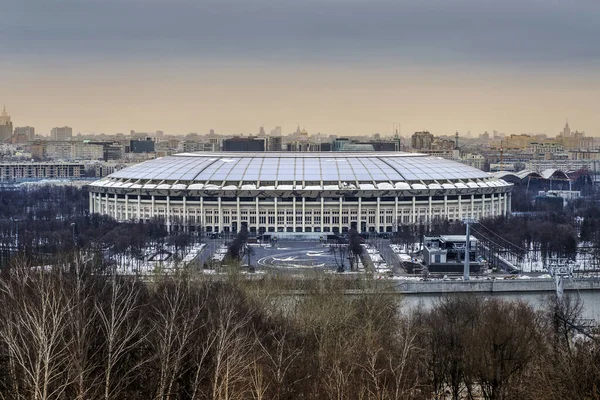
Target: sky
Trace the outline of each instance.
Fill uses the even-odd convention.
[[[8,0],[2,7],[0,30],[0,104],[5,104],[16,126],[34,125],[39,133],[48,133],[53,126],[71,125],[75,132],[118,132],[163,130],[168,133],[208,132],[212,128],[218,133],[256,133],[262,124],[268,131],[276,125],[291,133],[299,125],[311,133],[346,135],[389,134],[398,126],[404,136],[425,129],[436,134],[498,132],[558,134],[568,118],[572,129],[584,130],[589,135],[600,136],[600,3],[596,0],[305,0]]]

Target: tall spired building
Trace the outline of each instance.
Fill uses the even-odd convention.
[[[567,121],[563,130],[561,134],[561,136],[566,137],[571,137],[571,131],[569,126],[568,121]]]
[[[13,125],[10,117],[7,113],[6,111],[6,107],[4,106],[2,113],[0,115],[0,142],[1,142],[11,137],[13,133]]]

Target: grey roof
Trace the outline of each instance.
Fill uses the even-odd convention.
[[[441,183],[463,180],[463,181],[489,179],[490,174],[469,166],[453,161],[422,154],[397,152],[349,153],[345,152],[337,153],[277,153],[273,152],[259,153],[241,153],[233,152],[213,153],[199,152],[197,153],[183,153],[148,161],[117,171],[108,177],[113,180],[134,182],[138,180],[146,181],[189,182],[210,183],[220,185],[224,182],[241,183],[290,182],[313,182],[317,185],[330,183],[335,184],[358,183],[439,181]]]

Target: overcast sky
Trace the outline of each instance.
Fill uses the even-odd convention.
[[[151,0],[10,0],[2,6],[0,73],[0,103],[6,103],[16,125],[35,125],[41,133],[56,125],[72,125],[76,131],[164,130],[168,132],[204,132],[211,128],[221,132],[257,132],[259,126],[283,125],[285,131],[292,131],[298,123],[311,132],[354,134],[391,131],[392,122],[401,122],[405,133],[422,128],[441,133],[498,129],[507,133],[538,132],[557,133],[568,117],[573,127],[600,136],[600,43],[600,2],[596,0],[555,1],[551,0],[422,0],[370,1],[340,0],[221,0],[217,1]]]

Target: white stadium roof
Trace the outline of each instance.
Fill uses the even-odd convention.
[[[399,182],[438,181],[441,185],[449,182],[485,180],[493,179],[491,175],[475,168],[453,161],[422,154],[397,152],[348,153],[344,152],[337,153],[277,153],[273,152],[259,153],[239,153],[235,152],[217,153],[198,152],[200,153],[183,153],[148,161],[117,171],[96,184],[103,182],[99,186],[107,186],[108,181],[156,183],[195,183],[221,185],[225,182],[246,185],[261,182],[261,186],[268,182],[275,182],[289,184],[293,182],[313,182],[317,185],[332,183],[338,184],[371,183],[387,182],[397,186]]]

